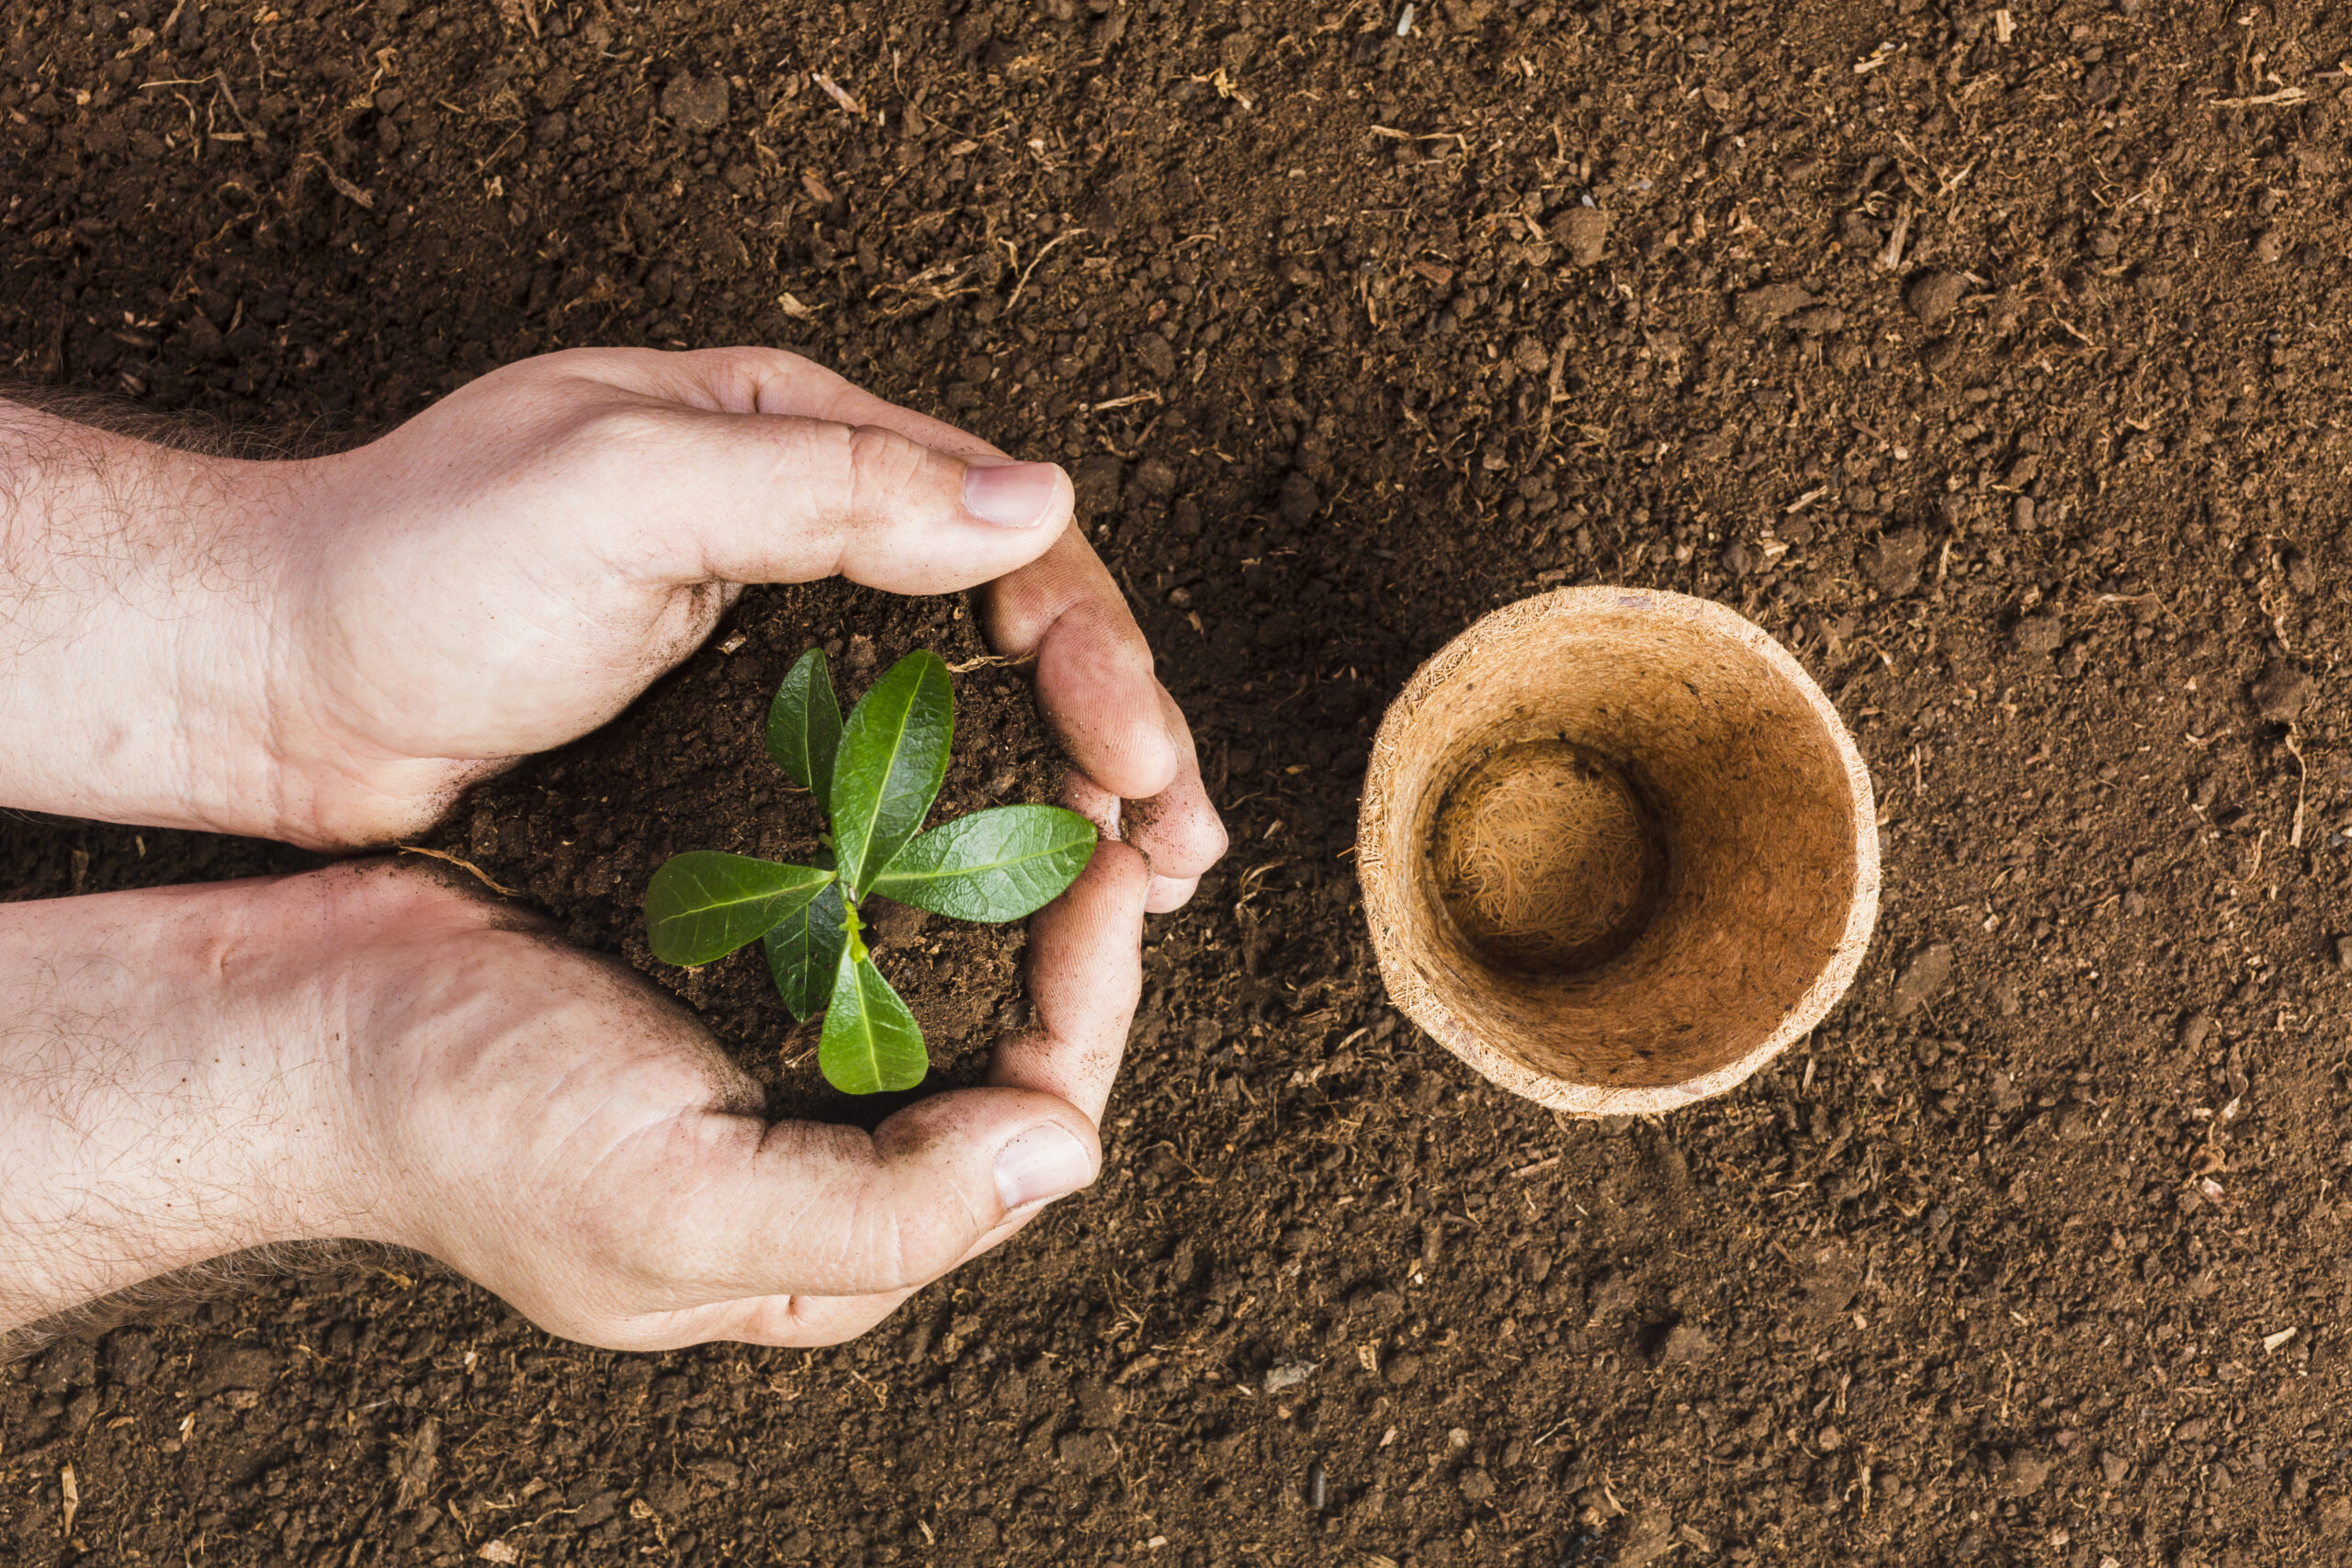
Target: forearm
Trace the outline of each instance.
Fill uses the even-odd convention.
[[[268,748],[276,508],[269,469],[300,466],[236,462],[164,447],[71,423],[21,404],[0,400],[0,805],[110,820],[269,835],[284,814],[284,786]]]
[[[288,963],[339,921],[324,876],[105,895],[0,906],[0,1333],[164,1273],[245,1247],[360,1232],[341,1165],[339,987],[334,975],[291,976]]]

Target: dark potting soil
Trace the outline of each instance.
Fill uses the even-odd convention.
[[[808,647],[823,647],[844,709],[899,656],[922,647],[949,661],[956,695],[954,753],[933,820],[995,805],[1057,799],[1067,765],[1036,714],[1028,668],[990,654],[962,599],[905,599],[827,585],[763,590],[742,600],[710,645],[642,699],[626,720],[482,786],[427,844],[463,858],[557,919],[575,943],[620,953],[707,1019],[765,1087],[775,1114],[871,1122],[904,1100],[841,1096],[815,1070],[820,1021],[797,1025],[776,992],[758,944],[692,972],[659,964],[646,947],[641,898],[654,869],[674,853],[701,848],[807,863],[824,825],[810,795],[793,787],[763,743],[768,706],[786,670]],[[865,909],[876,962],[916,1015],[942,1085],[978,1081],[995,1032],[1025,1021],[1018,975],[1023,927],[966,925],[877,899]]]
[[[0,1534],[10,1560],[286,1563],[2055,1563],[2328,1564],[2352,1551],[2352,1198],[2346,1195],[2346,14],[2320,4],[1440,4],[1306,9],[1179,0],[907,5],[582,0],[18,4],[0,17],[0,355],[13,374],[305,439],[356,439],[498,362],[566,344],[777,343],[1078,476],[1088,518],[1194,722],[1236,847],[1187,911],[1152,922],[1146,990],[1096,1188],[847,1348],[612,1356],[547,1339],[479,1292],[419,1268],[291,1281],[61,1345],[0,1382]],[[1667,586],[1730,602],[1789,643],[1854,725],[1883,798],[1889,895],[1863,978],[1816,1035],[1738,1092],[1661,1122],[1565,1125],[1475,1079],[1384,1005],[1346,858],[1369,728],[1416,663],[1486,608],[1548,585],[1595,581]],[[819,1102],[804,1051],[748,954],[684,977],[633,945],[643,876],[670,849],[800,844],[808,826],[758,755],[757,710],[805,639],[971,648],[953,608],[820,588],[749,593],[728,633],[605,732],[483,790],[437,840],[684,997],[763,1077]],[[308,864],[294,852],[175,833],[0,820],[0,888],[28,897]],[[890,951],[954,1071],[1008,1002],[1019,934],[931,925]],[[1009,670],[960,677],[970,737],[953,802],[1043,797],[1054,768]]]

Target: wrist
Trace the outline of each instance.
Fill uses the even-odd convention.
[[[354,960],[334,956],[349,935],[352,870],[309,876],[124,893],[0,906],[0,1004],[11,1024],[0,1036],[0,1328],[14,1326],[209,1258],[269,1243],[355,1235],[379,1240],[351,1146],[345,1066]]]
[[[276,837],[288,814],[288,773],[273,752],[272,660],[283,657],[279,597],[288,474],[304,465],[230,460],[153,445],[0,400],[0,804],[75,817]]]

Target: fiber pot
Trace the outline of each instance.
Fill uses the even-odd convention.
[[[1818,1022],[1856,976],[1876,918],[1881,873],[1871,780],[1835,708],[1791,655],[1762,630],[1719,604],[1672,593],[1593,586],[1527,598],[1485,616],[1427,661],[1387,711],[1373,747],[1362,805],[1357,859],[1373,942],[1390,997],[1403,1012],[1495,1083],[1562,1111],[1585,1116],[1666,1111],[1736,1086]]]

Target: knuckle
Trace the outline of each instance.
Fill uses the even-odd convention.
[[[989,1221],[976,1212],[970,1194],[955,1182],[937,1185],[926,1184],[922,1191],[874,1216],[872,1257],[882,1283],[895,1287],[915,1286],[927,1282],[950,1268],[972,1236],[981,1233]]]
[[[572,416],[568,434],[569,442],[579,449],[602,457],[633,460],[647,452],[665,448],[674,438],[677,423],[666,407],[627,400],[603,401]]]
[[[878,523],[894,513],[919,489],[928,457],[926,449],[898,433],[879,426],[842,426],[854,519],[862,523]]]

